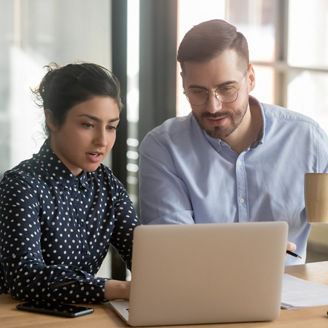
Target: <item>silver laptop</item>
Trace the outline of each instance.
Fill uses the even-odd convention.
[[[134,233],[130,302],[121,300],[112,301],[111,305],[128,324],[134,326],[192,324],[234,322],[267,321],[276,319],[280,313],[280,304],[288,228],[286,222],[255,222],[251,223],[175,225],[150,225],[137,227]]]

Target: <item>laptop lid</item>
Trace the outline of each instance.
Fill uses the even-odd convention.
[[[191,324],[231,322],[265,321],[277,318],[280,313],[280,303],[287,237],[287,224],[283,222],[255,222],[251,223],[176,225],[150,225],[137,227],[134,233],[132,277],[129,311],[125,304],[121,306],[129,316],[128,323],[133,326]]]

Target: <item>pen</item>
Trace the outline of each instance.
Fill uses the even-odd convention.
[[[303,258],[299,255],[295,253],[288,250],[287,249],[286,253],[292,256],[296,257],[300,259],[301,259]]]

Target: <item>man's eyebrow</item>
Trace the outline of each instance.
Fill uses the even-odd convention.
[[[226,81],[220,84],[218,84],[214,87],[219,88],[223,87],[233,84],[238,83],[238,81],[232,80],[228,81]],[[197,85],[193,85],[195,84],[191,85],[187,88],[197,88],[207,90],[207,88],[203,86]]]
[[[230,81],[227,81],[217,85],[218,88],[228,86],[226,85],[238,83],[238,81],[232,81],[234,80]]]
[[[226,86],[233,84],[239,83],[237,82],[239,81],[231,80],[229,81],[227,81],[217,85],[216,87],[218,88]]]
[[[97,122],[102,122],[102,120],[97,117],[87,114],[80,114],[79,117],[86,117]],[[110,123],[115,122],[120,120],[119,117],[117,117],[112,119],[111,119],[106,122]]]
[[[206,90],[206,88],[202,86],[196,85],[189,85],[188,88],[197,88]]]

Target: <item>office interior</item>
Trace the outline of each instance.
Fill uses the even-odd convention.
[[[138,145],[148,131],[170,117],[186,115],[191,110],[183,94],[176,57],[177,46],[186,31],[199,22],[216,18],[226,19],[235,25],[249,40],[250,58],[254,66],[257,81],[253,95],[263,102],[278,104],[307,115],[315,119],[328,134],[328,12],[328,1],[322,0],[95,0],[0,0],[0,155],[0,169],[1,173],[37,152],[44,140],[43,114],[32,95],[31,88],[36,87],[46,71],[45,66],[52,62],[64,65],[73,62],[94,62],[111,69],[120,79],[124,106],[115,146],[105,164],[111,167],[115,174],[125,185],[137,209],[138,207]],[[328,227],[322,223],[313,226],[309,241],[307,262],[328,260]],[[126,278],[126,270],[113,249],[101,270],[101,274],[111,275],[115,278]]]

